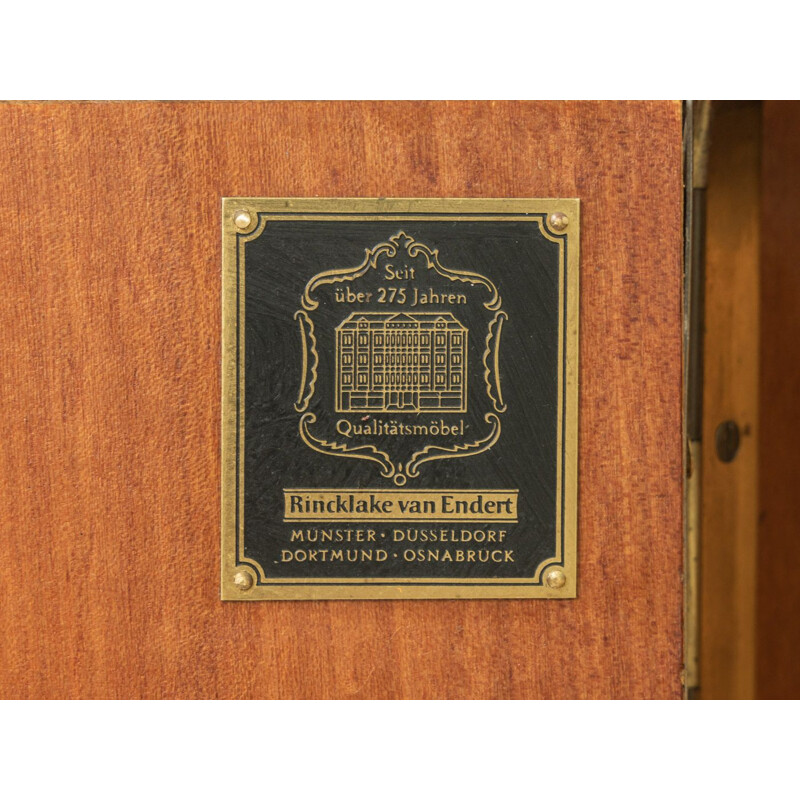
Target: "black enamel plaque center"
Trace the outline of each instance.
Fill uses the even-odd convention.
[[[575,484],[577,388],[577,201],[285,200],[226,199],[223,210],[224,271],[223,438],[223,599],[575,597]]]

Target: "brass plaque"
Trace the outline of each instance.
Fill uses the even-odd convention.
[[[223,200],[222,541],[222,596],[223,600],[461,598],[570,598],[576,596],[579,201],[572,199],[304,199],[227,198]]]

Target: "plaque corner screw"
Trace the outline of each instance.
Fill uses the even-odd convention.
[[[563,588],[566,583],[566,574],[561,568],[556,568],[548,571],[545,577],[545,582],[549,588],[558,589]]]
[[[251,213],[245,209],[241,209],[234,214],[233,221],[236,227],[243,230],[249,227],[252,221]]]
[[[556,231],[560,232],[565,230],[569,223],[569,219],[567,215],[562,212],[555,212],[550,214],[548,220],[551,228]]]
[[[253,587],[254,583],[252,575],[248,572],[242,571],[237,571],[233,577],[233,584],[241,591],[248,591]]]

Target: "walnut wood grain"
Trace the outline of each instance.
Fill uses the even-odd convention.
[[[0,696],[40,698],[237,697],[296,698],[421,698],[680,697],[682,528],[681,363],[681,104],[639,103],[7,104],[0,106],[0,244],[6,281],[2,313],[2,497],[0,503]],[[579,546],[579,598],[572,601],[462,601],[222,603],[218,600],[220,445],[220,197],[237,196],[392,196],[580,197],[582,205]]]

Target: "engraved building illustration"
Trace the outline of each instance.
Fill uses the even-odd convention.
[[[465,412],[467,408],[466,380],[467,330],[451,313],[353,312],[336,328],[336,411],[407,412]]]

